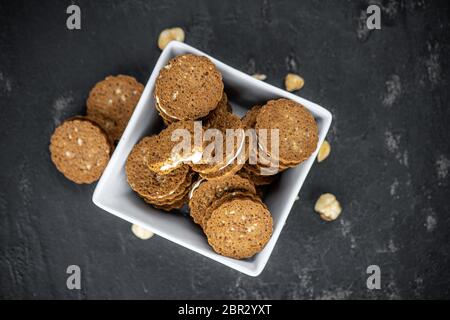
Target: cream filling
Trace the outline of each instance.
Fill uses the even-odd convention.
[[[193,193],[200,185],[205,179],[201,179],[199,180],[195,183],[193,184],[189,193],[189,199],[191,199],[193,195]]]
[[[158,96],[155,96],[156,103],[157,107],[158,108],[160,112],[164,113],[167,117],[175,120],[181,120],[181,119],[168,113],[167,110],[166,110],[161,106],[160,101]]]
[[[196,151],[187,157],[180,157],[172,158],[170,162],[163,165],[160,168],[161,171],[165,171],[178,167],[180,163],[189,162],[191,162],[195,164],[199,162],[202,158],[203,151]]]
[[[155,199],[160,199],[165,198],[173,194],[177,189],[177,188],[173,190],[167,194],[155,197],[157,198]]]
[[[181,184],[180,185],[175,188],[175,189],[164,195],[157,196],[156,199],[160,199],[165,198],[173,194],[180,188]]]

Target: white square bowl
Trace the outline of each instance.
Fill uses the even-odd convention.
[[[283,172],[275,184],[271,186],[264,200],[273,216],[274,228],[272,237],[263,250],[252,258],[244,260],[238,260],[222,256],[215,253],[208,244],[205,236],[189,217],[185,215],[168,213],[158,210],[147,204],[132,191],[126,180],[125,165],[128,155],[135,144],[146,135],[157,133],[163,128],[162,121],[154,106],[153,92],[155,81],[161,68],[165,66],[170,59],[178,55],[190,53],[209,57],[223,76],[226,91],[235,113],[242,115],[247,109],[256,104],[261,104],[268,100],[282,97],[291,99],[305,106],[314,116],[317,122],[319,130],[319,147],[322,143],[329,129],[332,117],[330,112],[318,105],[295,95],[258,80],[223,63],[200,51],[184,43],[173,41],[165,48],[161,54],[125,131],[93,194],[93,202],[101,208],[129,222],[143,226],[158,235],[228,266],[251,276],[257,276],[263,271],[301,187],[316,157],[318,150],[306,161],[300,165]]]

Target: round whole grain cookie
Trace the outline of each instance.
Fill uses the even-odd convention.
[[[208,242],[217,253],[229,257],[239,259],[250,258],[262,250],[269,240],[272,234],[273,223],[271,214],[265,205],[260,201],[253,198],[245,197],[237,197],[225,202],[216,208],[207,222],[205,233],[208,239]]]
[[[215,109],[222,96],[224,86],[222,80],[222,76],[208,57],[187,54],[172,58],[166,66],[162,68],[156,81],[154,94],[158,111],[166,117],[174,121],[179,120],[194,120],[206,116],[211,110]]]
[[[114,141],[119,140],[139,100],[144,88],[136,79],[130,76],[122,75],[116,76],[109,76],[96,84],[90,92],[87,102],[87,116],[102,126],[102,127]]]
[[[279,129],[279,153],[278,158],[281,163],[291,166],[298,164],[310,157],[312,153],[316,150],[318,141],[318,130],[316,122],[312,114],[302,105],[291,100],[285,99],[278,99],[267,102],[260,110],[257,116],[255,128],[259,137],[261,136],[260,129]],[[259,139],[258,144],[261,150],[270,155],[275,156],[270,152],[271,148],[271,134],[267,133],[267,139]]]
[[[74,182],[80,184],[86,184],[91,183],[99,179],[109,161],[112,151],[112,147],[106,134],[97,124],[87,119],[77,118],[66,121],[56,128],[51,138],[50,147],[51,159],[57,168],[65,177]]]
[[[233,192],[241,192],[253,194],[257,194],[253,183],[249,180],[241,177],[237,175],[233,175],[218,179],[210,180],[204,180],[199,183],[191,193],[191,198],[189,202],[190,214],[195,223],[202,225],[206,214],[206,209],[211,206],[212,203],[227,194]]]
[[[184,185],[190,174],[190,166],[184,165],[166,174],[162,175],[150,170],[148,166],[147,160],[154,144],[155,136],[149,136],[142,139],[139,143],[134,146],[127,159],[125,168],[126,172],[127,180],[131,188],[142,197],[151,202],[157,202],[165,200],[175,193]]]
[[[172,123],[148,142],[152,144],[147,160],[150,170],[160,174],[167,173],[185,164],[199,161],[202,155],[203,145],[202,139],[203,133],[202,124],[198,121],[185,120]]]

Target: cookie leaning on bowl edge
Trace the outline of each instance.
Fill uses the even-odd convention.
[[[144,86],[133,77],[124,75],[119,75],[115,76],[109,76],[95,85],[91,90],[86,103],[87,107],[87,116],[99,124],[107,132],[111,139],[115,141],[119,140],[143,92]]]
[[[222,76],[208,57],[186,54],[171,59],[167,65],[161,69],[155,83],[154,95],[157,109],[164,118],[169,121],[188,120],[195,120],[204,117],[217,106],[218,102],[221,100],[224,86],[222,80]]]
[[[310,157],[317,147],[318,139],[318,129],[317,124],[312,114],[302,105],[294,101],[282,98],[283,99],[272,100],[268,101],[259,111],[256,120],[255,128],[259,137],[258,142],[259,151],[264,153],[270,157],[275,158],[283,165],[290,167],[296,166]],[[261,139],[259,129],[279,129],[279,153],[277,157],[270,152],[271,142],[271,135],[267,133],[267,140]]]

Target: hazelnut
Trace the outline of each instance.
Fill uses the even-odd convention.
[[[138,225],[134,224],[133,224],[131,228],[132,231],[134,235],[140,239],[145,240],[146,240],[152,237],[154,234],[150,231]]]
[[[331,150],[331,147],[328,141],[326,140],[324,140],[320,148],[318,153],[317,160],[319,163],[326,159],[329,155]]]
[[[267,76],[264,74],[257,74],[259,73],[252,75],[252,77],[258,80],[259,80],[263,81],[267,79]]]
[[[159,36],[158,43],[158,47],[162,50],[165,48],[170,41],[174,40],[178,41],[183,42],[185,38],[185,34],[183,30],[183,29],[177,27],[177,28],[166,29],[161,32]]]
[[[320,214],[320,218],[326,221],[332,221],[338,218],[342,210],[340,203],[338,201],[334,195],[329,193],[324,193],[326,194],[321,195],[317,201],[315,205],[314,210]]]
[[[298,75],[292,73],[288,73],[285,78],[285,84],[286,90],[290,92],[295,91],[301,89],[304,85],[304,79]]]

